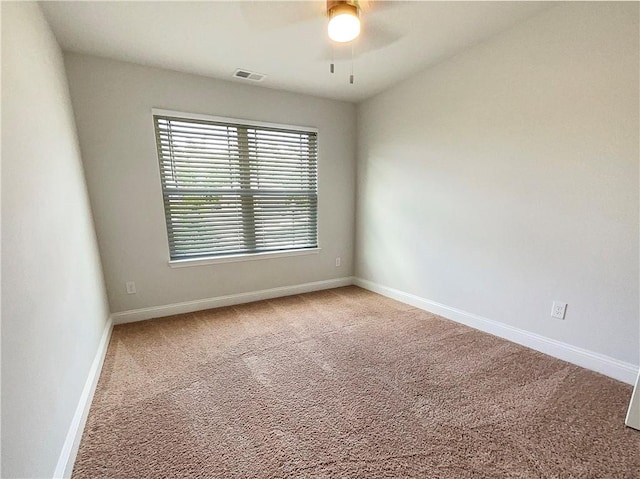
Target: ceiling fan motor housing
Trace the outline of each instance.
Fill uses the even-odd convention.
[[[359,10],[356,4],[348,1],[334,0],[327,0],[327,17],[331,18],[336,15],[344,13],[353,15],[357,17],[359,14]]]

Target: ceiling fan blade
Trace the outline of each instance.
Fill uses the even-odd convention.
[[[358,0],[356,3],[361,12],[365,13],[369,13],[375,11],[383,10],[394,6],[394,4],[405,3],[405,2],[389,0],[385,1],[371,0]]]
[[[351,60],[352,50],[354,60],[365,54],[387,47],[401,39],[403,35],[384,28],[383,27],[371,25],[365,31],[364,27],[359,38],[352,43],[338,43],[327,41],[326,45],[318,59],[327,62],[338,62]]]
[[[325,1],[241,1],[239,4],[244,18],[247,24],[252,30],[265,31],[274,30],[310,20],[321,18],[325,15],[326,11]]]
[[[356,52],[366,53],[384,48],[396,42],[402,38],[404,35],[398,32],[381,26],[374,23],[364,24],[363,23],[360,41],[354,45]]]
[[[374,24],[363,25],[360,36],[354,42],[344,43],[340,43],[330,42],[327,38],[327,45],[319,58],[324,61],[329,61],[333,58],[337,61],[343,60],[351,58],[351,52],[353,47],[354,59],[362,55],[371,52],[387,47],[400,40],[404,35],[396,31]]]

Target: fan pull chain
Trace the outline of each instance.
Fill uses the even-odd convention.
[[[350,84],[353,84],[354,82],[354,76],[353,72],[354,64],[354,47],[352,43],[351,48],[351,73],[349,79]]]
[[[334,48],[332,44],[331,46],[331,55],[330,72],[333,74],[335,72],[334,59]]]

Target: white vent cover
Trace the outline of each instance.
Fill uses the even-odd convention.
[[[262,74],[242,69],[236,69],[233,75],[233,77],[245,80],[249,80],[259,82],[263,80],[267,76]]]

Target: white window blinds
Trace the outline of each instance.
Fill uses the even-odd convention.
[[[154,119],[170,253],[172,260],[239,254],[245,254],[317,247],[317,132],[286,128],[186,118],[155,114]]]

